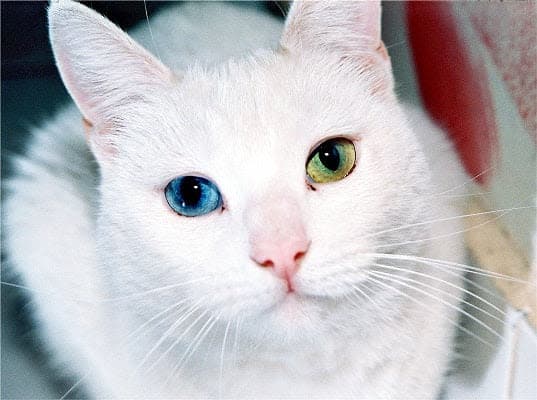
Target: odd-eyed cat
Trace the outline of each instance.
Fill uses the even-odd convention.
[[[71,106],[38,131],[25,156],[15,160],[20,174],[9,182],[11,194],[5,204],[6,240],[9,256],[25,283],[34,289],[35,313],[43,336],[59,368],[75,376],[91,396],[129,398],[436,398],[449,362],[461,291],[461,274],[428,259],[462,262],[463,248],[458,218],[462,211],[437,194],[461,184],[464,176],[443,134],[423,116],[400,105],[394,93],[390,61],[380,37],[380,6],[378,2],[296,2],[289,12],[279,46],[245,55],[248,51],[273,44],[279,23],[254,11],[227,4],[194,4],[169,10],[152,21],[160,56],[173,70],[153,56],[104,18],[76,2],[51,3],[49,14],[51,43],[63,81],[80,111]],[[98,174],[89,149],[99,164]]]

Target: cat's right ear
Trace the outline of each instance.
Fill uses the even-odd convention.
[[[157,59],[111,22],[89,8],[72,1],[51,2],[48,13],[50,39],[57,66],[65,86],[89,125],[99,138],[90,137],[91,141],[98,143],[96,147],[111,145],[114,138],[107,138],[106,132],[121,129],[122,119],[133,103],[145,101],[148,94],[154,93],[160,87],[166,86],[174,81],[173,73]],[[111,149],[98,149],[108,153]]]
[[[345,1],[330,1],[294,1],[287,17],[284,31],[281,40],[281,47],[289,52],[298,54],[310,52],[329,53],[353,62],[363,72],[368,74],[372,80],[372,92],[392,96],[393,82],[390,59],[381,38],[381,5],[379,0]]]

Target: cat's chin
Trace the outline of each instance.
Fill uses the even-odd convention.
[[[319,304],[319,300],[296,292],[289,292],[284,295],[273,305],[258,315],[250,319],[251,323],[249,327],[251,338],[255,340],[261,339],[267,344],[274,343],[278,344],[285,343],[289,344],[298,341],[302,341],[310,333],[319,332],[319,324],[326,313],[322,304]]]
[[[288,292],[283,298],[274,308],[272,312],[279,316],[283,318],[293,320],[300,317],[303,311],[305,305],[304,304],[306,300],[301,296],[295,292]]]

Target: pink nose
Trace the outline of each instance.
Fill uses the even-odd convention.
[[[257,264],[263,267],[271,268],[273,273],[278,277],[285,280],[287,283],[289,291],[293,291],[292,279],[299,269],[300,263],[307,252],[309,247],[309,243],[305,238],[296,240],[290,240],[283,243],[279,243],[275,241],[264,241],[256,243],[252,248],[251,257]]]

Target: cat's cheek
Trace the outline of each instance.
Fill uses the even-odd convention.
[[[358,256],[348,259],[353,254],[371,252],[375,245],[374,237],[366,237],[372,232],[380,228],[381,222],[377,217],[380,205],[372,189],[368,171],[364,171],[358,163],[353,173],[342,180],[326,186],[308,196],[308,223],[309,229],[312,234],[312,246],[315,250],[315,254],[312,253],[312,268],[319,271],[310,271],[304,268],[304,290],[319,294],[326,293],[325,286],[320,280],[324,277],[349,271],[363,270],[369,265],[368,258]]]
[[[163,190],[158,187],[145,194],[145,198],[138,203],[144,207],[137,212],[144,215],[143,219],[139,220],[139,228],[143,236],[150,239],[145,245],[149,246],[155,252],[162,255],[167,259],[167,263],[173,268],[180,260],[181,264],[188,264],[188,269],[204,271],[210,274],[217,274],[222,260],[213,256],[217,254],[221,254],[223,242],[237,250],[228,256],[233,258],[235,264],[241,261],[237,254],[241,254],[240,246],[229,234],[230,219],[227,211],[215,210],[209,213],[195,217],[188,217],[180,215],[173,210],[168,203]]]

